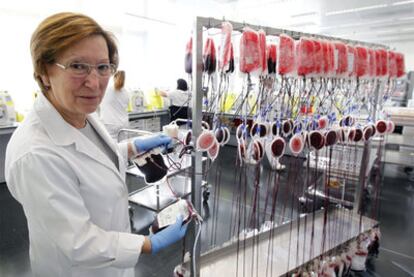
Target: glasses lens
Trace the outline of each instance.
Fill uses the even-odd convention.
[[[90,66],[88,64],[84,63],[71,63],[68,68],[74,75],[81,76],[87,75],[89,71]]]
[[[115,67],[113,64],[107,63],[102,63],[95,66],[85,63],[71,63],[68,67],[71,73],[75,75],[76,76],[80,76],[82,77],[88,75],[93,67],[95,67],[99,75],[103,77],[107,77],[111,75],[115,72]]]
[[[96,66],[98,73],[102,76],[108,76],[112,75],[115,71],[115,69],[112,64],[106,63],[102,63],[104,64],[99,64]]]

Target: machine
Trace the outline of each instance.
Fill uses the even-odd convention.
[[[0,91],[0,124],[1,126],[13,124],[16,120],[16,115],[13,101],[10,95],[7,91]]]

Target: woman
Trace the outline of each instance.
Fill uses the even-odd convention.
[[[124,87],[125,83],[125,71],[117,71],[113,77],[113,85],[109,86],[102,101],[100,108],[100,116],[112,138],[116,141],[118,141],[118,134],[121,129],[128,127],[128,115],[126,110],[128,106],[129,101],[129,97],[128,93]]]
[[[130,233],[128,210],[128,192],[124,181],[127,157],[169,143],[171,139],[162,135],[146,138],[139,138],[132,142],[118,146],[113,141],[94,112],[100,103],[111,75],[115,72],[118,64],[118,52],[113,37],[92,19],[84,15],[72,13],[59,13],[46,18],[37,28],[31,37],[31,52],[34,69],[34,76],[42,91],[36,100],[32,111],[14,133],[6,150],[5,172],[7,185],[12,194],[22,205],[28,222],[31,266],[34,276],[112,276],[134,276],[133,269],[141,253],[156,253],[161,249],[182,238],[187,230],[180,217],[175,224],[150,237]]]
[[[169,106],[170,114],[170,120],[173,121],[179,118],[184,119],[188,118],[191,111],[188,107],[192,104],[191,99],[191,93],[188,88],[187,82],[183,79],[177,79],[177,88],[178,89],[166,92],[162,91],[158,91],[158,94],[164,97],[167,97],[170,101],[170,108]]]

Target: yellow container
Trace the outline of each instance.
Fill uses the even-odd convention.
[[[156,92],[153,88],[152,90],[148,91],[146,95],[147,103],[146,108],[150,110],[152,110],[163,109],[164,105],[163,97],[156,93]]]
[[[226,98],[223,97],[221,100],[220,111],[223,112],[229,112],[233,106],[237,97],[236,98],[236,94],[233,92],[228,92]]]

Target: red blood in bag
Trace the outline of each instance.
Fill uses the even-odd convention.
[[[249,28],[245,28],[243,31],[242,36],[240,40],[240,61],[239,65],[240,67],[240,71],[244,73],[250,73],[255,70],[259,69],[261,66],[261,60],[259,44],[259,37],[257,33],[253,30]]]
[[[293,72],[295,67],[295,45],[294,41],[290,36],[283,34],[282,34],[278,37],[280,38],[279,47],[279,64],[278,71],[280,75],[285,75]]]
[[[368,53],[366,48],[361,46],[356,46],[355,49],[355,53],[356,53],[355,57],[356,61],[355,60],[356,70],[356,76],[359,77],[363,77],[367,74],[368,60]]]
[[[345,129],[342,127],[341,127],[337,129],[337,134],[339,143],[340,142],[344,142],[345,140]]]
[[[260,136],[261,137],[263,137],[267,135],[267,126],[265,124],[261,123],[257,123],[255,122],[252,126],[250,133],[251,137],[255,136],[256,134]]]
[[[379,72],[377,72],[377,75],[382,77],[388,75],[388,55],[387,50],[383,49],[377,49],[376,51],[376,55],[377,69],[379,69]],[[379,61],[379,66],[378,64]]]
[[[335,42],[334,44],[337,57],[337,61],[336,74],[341,75],[346,74],[347,72],[348,66],[347,47],[344,43],[340,42]]]
[[[356,132],[355,128],[352,128],[348,130],[348,132],[347,136],[349,141],[354,141],[355,136]]]
[[[189,145],[192,139],[192,131],[190,130],[189,129],[184,137],[184,142],[183,142],[185,146]]]
[[[384,134],[387,130],[387,124],[385,120],[378,120],[376,123],[376,129],[379,135]]]
[[[330,146],[335,145],[338,139],[337,134],[335,130],[330,130],[325,133],[325,144],[326,146]]]
[[[192,36],[186,45],[185,60],[185,72],[189,74],[193,73],[192,72]]]
[[[231,36],[233,28],[231,23],[227,22],[222,22],[221,35],[220,53],[219,62],[219,67],[221,71],[226,71],[229,69],[231,57]]]
[[[356,68],[355,59],[355,55],[356,55],[354,47],[350,46],[352,45],[347,45],[347,49],[348,63],[348,67],[347,72],[348,70],[348,76],[350,77],[355,76],[356,72],[355,73]]]
[[[296,134],[290,139],[289,146],[292,153],[296,156],[303,150],[304,145],[302,136],[300,134]]]
[[[330,61],[329,60],[328,47],[328,43],[327,41],[323,41],[321,42],[322,48],[322,58],[321,63],[322,67],[322,71],[324,74],[328,74],[329,72],[330,64],[329,66]]]
[[[282,127],[282,131],[284,135],[289,135],[292,131],[293,126],[293,122],[289,120],[285,120],[284,122],[283,120]]]
[[[238,156],[241,162],[242,161],[245,159],[246,153],[246,146],[244,140],[239,140],[238,143]]]
[[[299,42],[297,46],[297,71],[298,75],[306,76],[307,75],[314,73],[314,67],[315,63],[314,56],[314,45],[313,41],[307,38],[302,37]]]
[[[256,140],[254,143],[255,146],[259,154],[259,160],[261,160],[263,158],[264,154],[264,148],[262,143],[260,142],[262,141]]]
[[[310,146],[311,147],[317,150],[320,150],[324,145],[324,138],[321,132],[316,130],[311,132],[308,135],[308,143]]]
[[[322,67],[321,63],[323,56],[322,49],[322,45],[320,41],[319,40],[315,40],[313,41],[314,45],[314,62],[315,60],[314,68],[314,73],[318,75],[322,73]]]
[[[405,59],[403,54],[397,52],[396,55],[397,73],[397,78],[399,78],[405,75]]]
[[[234,54],[233,45],[234,44],[230,43],[230,58],[228,68],[225,72],[228,73],[233,73],[235,68],[234,63]]]
[[[269,74],[276,73],[277,55],[277,49],[275,44],[271,44],[267,46],[267,60],[268,72]]]
[[[260,125],[256,122],[255,121],[252,125],[252,127],[250,129],[250,136],[252,137],[258,132],[259,128],[258,126]]]
[[[380,49],[376,49],[375,52],[375,58],[376,64],[375,69],[376,67],[375,71],[375,75],[376,77],[380,77],[382,73],[381,71],[382,69],[382,64],[381,53]]]
[[[388,51],[388,68],[389,76],[390,78],[394,78],[397,77],[397,66],[396,57],[396,53],[392,51]]]
[[[219,143],[221,144],[224,140],[225,138],[224,129],[220,127],[219,129],[218,127],[215,131],[215,135],[216,139],[218,142]]]
[[[220,146],[219,148],[219,144],[216,140],[211,147],[207,150],[207,153],[210,159],[213,161],[217,158],[219,152]]]
[[[387,133],[393,133],[395,128],[395,125],[393,121],[389,120],[387,122]]]
[[[277,124],[275,121],[273,124],[272,122],[271,129],[272,133],[275,137],[278,133],[278,129]]]
[[[359,142],[363,137],[363,133],[361,129],[360,128],[356,128],[355,131],[355,135],[353,140],[356,142]]]
[[[250,145],[248,149],[249,153],[249,157],[254,161],[257,162],[261,160],[263,158],[264,152],[263,146],[259,140],[253,140]]]
[[[197,147],[198,150],[205,151],[209,149],[213,144],[216,140],[214,135],[212,131],[203,131],[199,136],[196,143]]]
[[[282,156],[283,156],[285,149],[285,143],[284,139],[280,137],[276,137],[271,143],[271,153],[274,158],[278,158]]]
[[[329,63],[328,64],[329,66],[328,75],[334,74],[335,72],[335,53],[334,55],[335,50],[334,50],[335,48],[332,42],[328,42],[328,59]]]
[[[209,75],[215,72],[217,64],[216,55],[216,50],[214,42],[215,41],[211,38],[207,38],[204,49],[203,56],[203,67],[205,73],[206,71]]]
[[[328,118],[326,116],[322,116],[324,117],[320,117],[318,120],[318,123],[319,129],[323,129],[327,127],[328,123]]]
[[[364,141],[368,141],[373,135],[373,131],[372,126],[368,125],[370,126],[365,126],[363,130],[363,137]]]
[[[376,75],[376,65],[375,50],[374,50],[370,48],[368,50],[368,76],[371,77],[375,77]]]
[[[258,34],[259,38],[259,49],[261,65],[261,70],[263,74],[266,74],[267,72],[267,58],[266,49],[267,51],[266,42],[266,35],[264,31],[263,30],[259,30]]]

